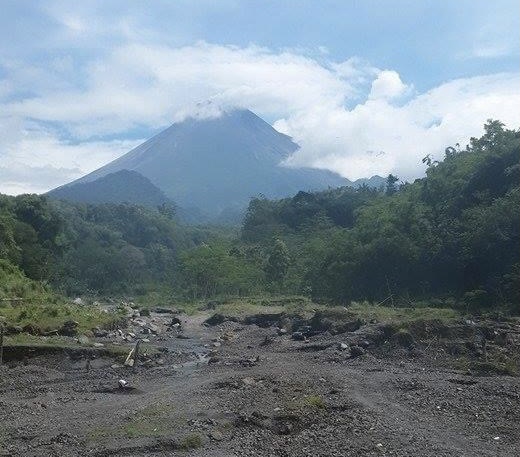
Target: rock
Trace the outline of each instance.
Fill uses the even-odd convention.
[[[159,333],[159,327],[157,325],[150,323],[148,325],[147,323],[147,328],[151,333],[155,334]]]
[[[154,312],[160,314],[177,314],[178,312],[178,310],[174,308],[161,307],[157,307],[153,309]]]
[[[104,347],[104,344],[99,342],[95,342],[93,345],[93,346],[98,348],[103,347]]]
[[[84,301],[79,297],[76,297],[72,302],[73,304],[78,305],[84,305]]]
[[[259,327],[265,328],[270,327],[276,325],[280,325],[280,321],[286,316],[284,312],[280,313],[261,313],[253,315],[247,316],[244,320],[245,325],[256,325]]]
[[[255,382],[254,378],[250,377],[246,377],[242,379],[242,383],[246,386],[251,386],[255,384]]]
[[[135,338],[136,336],[136,334],[132,332],[129,332],[128,335],[129,336],[132,338]]]
[[[69,336],[75,336],[77,333],[77,328],[79,324],[77,321],[69,320],[67,321],[66,321],[58,331],[60,335]]]
[[[346,343],[343,342],[339,343],[338,348],[343,351],[346,350],[347,350],[351,347]]]
[[[87,345],[91,342],[90,341],[88,337],[84,335],[80,335],[78,338],[78,342],[83,345]]]
[[[287,329],[283,328],[279,328],[277,331],[278,335],[283,336],[281,335],[286,335],[288,333]]]
[[[218,441],[222,441],[224,438],[223,434],[219,431],[217,430],[213,430],[209,432],[208,436],[211,440]]]
[[[147,338],[143,338],[141,341],[144,343],[148,343],[151,341]]]
[[[218,313],[214,314],[203,323],[209,326],[213,326],[221,324],[227,321],[238,322],[238,318],[230,316],[228,316]]]
[[[96,327],[92,329],[92,330],[94,337],[107,337],[109,332],[106,330],[102,329],[98,327]]]
[[[247,359],[243,359],[239,361],[240,365],[244,366],[245,367],[251,367],[257,365],[257,364],[260,360],[260,357],[258,356],[254,357],[248,358]]]
[[[175,317],[173,317],[169,325],[171,327],[176,326],[180,327],[182,324],[181,320],[179,318]]]
[[[306,325],[298,328],[298,331],[304,335],[305,337],[312,336],[313,334],[313,330],[311,326]]]
[[[213,342],[212,345],[214,347],[220,347],[221,345],[221,343],[219,342]]]
[[[361,356],[365,354],[366,351],[361,347],[356,345],[352,346],[351,345],[350,352],[352,358],[356,358]]]
[[[24,331],[22,326],[16,325],[7,325],[5,328],[5,334],[8,335],[18,334],[23,332]]]
[[[120,389],[124,389],[128,387],[128,382],[126,380],[122,379],[121,379],[118,381],[118,385]]]
[[[218,357],[210,357],[208,361],[208,364],[215,364],[220,362],[220,358]]]
[[[298,341],[304,341],[306,338],[304,334],[302,332],[298,331],[297,332],[293,332],[291,336],[292,339]]]

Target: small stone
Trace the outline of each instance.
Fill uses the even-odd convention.
[[[89,344],[89,339],[88,337],[84,335],[80,335],[78,338],[78,342],[83,345],[85,345]]]
[[[104,347],[104,344],[99,342],[96,342],[92,345],[97,348]]]
[[[255,384],[255,382],[254,378],[250,377],[246,377],[242,379],[242,383],[246,386],[250,386]]]
[[[341,342],[339,345],[339,349],[342,350],[347,350],[349,349],[349,345],[347,343]]]
[[[208,435],[210,439],[214,440],[215,441],[222,441],[224,438],[223,434],[220,431],[216,430],[211,430]]]
[[[303,341],[306,339],[303,333],[301,332],[293,332],[291,336],[293,340],[298,341]]]

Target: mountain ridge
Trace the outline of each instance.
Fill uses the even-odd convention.
[[[48,195],[60,194],[63,199],[76,186],[94,182],[108,175],[124,170],[134,171],[146,178],[167,197],[183,208],[196,208],[210,217],[218,217],[222,212],[244,210],[251,197],[262,195],[268,198],[281,198],[296,194],[299,190],[310,191],[356,184],[331,171],[309,168],[292,168],[281,164],[300,147],[290,137],[281,133],[249,110],[237,109],[222,112],[220,116],[200,119],[191,117],[173,124],[122,156],[77,180],[53,190]]]

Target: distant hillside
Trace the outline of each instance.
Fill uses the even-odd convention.
[[[65,191],[122,170],[133,170],[147,178],[168,197],[184,208],[198,209],[203,214],[217,217],[224,212],[237,212],[246,208],[251,197],[262,195],[273,199],[293,195],[299,191],[320,190],[352,184],[348,180],[330,171],[305,168],[296,169],[279,165],[299,147],[290,138],[278,132],[249,110],[236,110],[222,113],[219,118],[201,119],[189,118],[173,125],[121,157],[84,177],[50,194],[63,196],[80,195],[82,199],[90,189],[99,189],[99,180],[97,188],[82,187],[77,191]],[[129,189],[124,183],[114,186],[114,192]],[[119,202],[125,196],[119,192],[113,198]],[[103,186],[103,192],[111,189]]]
[[[151,183],[149,179],[137,172],[124,169],[101,177],[93,181],[87,182],[80,182],[76,184],[68,186],[64,186],[51,191],[47,195],[53,198],[86,203],[130,203],[143,205],[153,207],[172,202],[161,190]]]

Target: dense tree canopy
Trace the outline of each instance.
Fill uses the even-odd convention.
[[[507,307],[518,310],[520,286],[520,131],[508,130],[498,121],[489,121],[481,138],[472,138],[467,148],[448,147],[441,162],[425,156],[426,176],[411,183],[397,185],[398,177],[389,174],[386,187],[380,190],[346,187],[319,192],[299,192],[293,197],[275,201],[259,198],[251,200],[239,237],[230,229],[186,227],[176,223],[174,209],[163,205],[156,210],[128,204],[89,205],[50,201],[43,196],[25,195],[17,197],[0,196],[0,257],[4,277],[9,278],[23,291],[37,283],[24,282],[23,277],[51,285],[65,294],[138,292],[158,286],[185,297],[198,298],[226,295],[248,295],[266,292],[307,294],[322,301],[348,304],[352,300],[410,302],[416,300],[449,299],[472,309]]]

